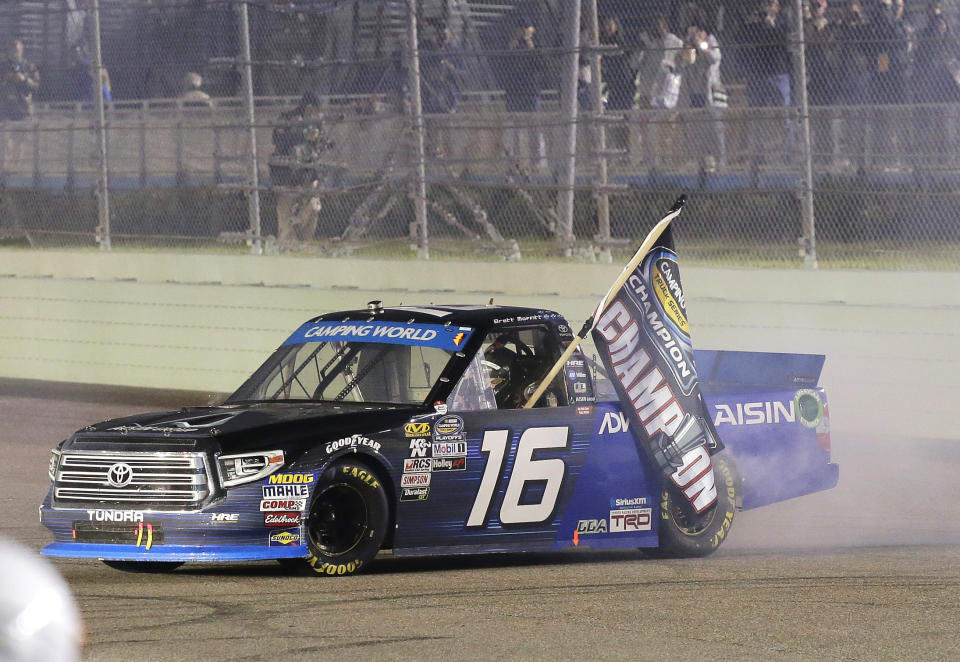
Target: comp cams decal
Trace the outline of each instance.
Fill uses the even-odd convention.
[[[301,499],[263,499],[260,504],[260,512],[273,511],[303,511],[306,507],[307,499],[303,498]]]

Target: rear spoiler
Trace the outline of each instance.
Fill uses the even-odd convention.
[[[825,355],[711,350],[693,350],[698,377],[704,392],[751,390],[764,390],[812,388],[816,387],[825,361]]]

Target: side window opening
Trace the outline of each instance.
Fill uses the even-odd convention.
[[[522,407],[559,357],[561,352],[554,335],[546,328],[538,326],[522,328],[497,330],[488,334],[483,343],[480,354],[486,382],[493,391],[498,409],[514,409]],[[566,406],[568,402],[565,382],[561,370],[535,406]]]

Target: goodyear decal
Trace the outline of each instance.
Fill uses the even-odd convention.
[[[284,345],[331,341],[380,343],[430,347],[451,351],[457,351],[468,341],[472,333],[473,328],[434,324],[375,321],[365,322],[320,321],[304,324],[285,341]]]

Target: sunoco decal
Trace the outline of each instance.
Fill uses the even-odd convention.
[[[269,534],[268,539],[268,543],[270,547],[275,547],[296,546],[300,544],[301,536],[299,527],[298,529],[284,530]]]
[[[321,321],[304,324],[285,341],[284,345],[329,341],[382,343],[430,347],[453,351],[459,350],[469,339],[473,329],[466,327],[447,326],[435,324],[388,322],[382,321],[360,322]]]

